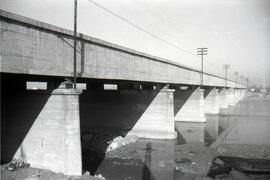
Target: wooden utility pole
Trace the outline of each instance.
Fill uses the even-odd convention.
[[[203,74],[204,70],[203,65],[203,56],[206,55],[207,55],[208,48],[197,48],[197,55],[200,55],[201,57],[201,83],[200,83],[202,87],[203,85]]]
[[[225,87],[227,87],[227,81],[228,77],[227,76],[227,72],[230,67],[230,65],[229,64],[225,64],[224,66],[223,64],[223,69],[225,69]]]
[[[73,49],[74,53],[73,51],[74,55],[74,77],[73,77],[74,79],[73,84],[74,82],[73,88],[76,89],[77,77],[77,66],[76,68],[77,62],[76,50],[77,46],[77,0],[74,0],[74,44]]]

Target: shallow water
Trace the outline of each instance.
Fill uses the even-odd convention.
[[[179,137],[175,140],[162,140],[140,139],[134,144],[125,148],[111,156],[105,157],[95,172],[95,174],[101,174],[107,179],[119,179],[165,180],[188,179],[194,179],[200,177],[206,177],[206,173],[201,173],[209,171],[212,156],[207,154],[205,158],[197,157],[208,167],[199,167],[193,154],[200,153],[204,156],[204,148],[201,152],[191,149],[186,156],[176,161],[178,154],[184,152],[178,152],[181,145],[188,144],[201,144],[207,147],[216,148],[222,144],[245,144],[257,146],[264,145],[270,146],[270,97],[256,97],[247,98],[238,103],[236,106],[221,110],[220,115],[207,115],[207,123],[187,123],[175,122],[175,128]],[[231,175],[239,178],[239,173]],[[245,175],[241,175],[240,179],[246,177]]]

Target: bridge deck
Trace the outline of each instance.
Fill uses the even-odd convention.
[[[1,72],[27,74],[58,76],[73,76],[73,32],[69,30],[58,27],[1,10],[0,9],[1,49],[1,54],[0,58],[1,68]],[[196,85],[200,85],[200,73],[199,71],[167,60],[130,49],[114,44],[78,33],[77,73],[79,77],[87,78],[120,80],[139,81]],[[204,85],[211,86],[218,86],[222,87],[226,84],[224,78],[205,73],[204,76]],[[228,80],[228,87],[235,87],[235,82]],[[240,84],[236,87],[242,87]]]

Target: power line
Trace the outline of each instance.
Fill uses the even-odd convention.
[[[168,20],[173,20],[170,18],[166,18],[167,21],[165,22],[161,16],[159,16],[159,13],[157,13],[142,5],[139,6],[141,7],[147,12],[149,13],[147,14],[151,14],[149,15],[155,18],[153,19],[159,19],[159,23],[161,21],[162,23],[168,27],[173,29],[173,30],[177,32],[179,31],[184,34],[186,35],[184,36],[188,38],[186,39],[190,39],[192,43],[196,45],[196,47],[199,46],[203,46],[200,42],[196,41],[192,38],[184,31],[181,29],[176,28],[169,23],[168,25]],[[139,3],[140,5],[140,1],[134,0],[135,1]],[[161,18],[156,18],[158,16]]]
[[[112,15],[118,18],[134,27],[139,30],[157,39],[181,51],[194,56],[197,57],[197,55],[196,54],[186,50],[160,37],[141,27],[126,19],[112,11],[108,9],[103,6],[92,0],[87,0],[90,2],[100,8],[106,11]]]
[[[182,52],[184,52],[193,56],[197,58],[199,57],[196,54],[182,48],[167,40],[162,38],[143,28],[130,21],[123,17],[119,15],[107,8],[92,0],[87,0],[91,3],[100,8],[104,10],[110,14],[118,18],[132,26],[137,29],[165,43],[173,47]],[[212,63],[210,63],[210,61],[206,59],[206,63],[219,70],[223,69],[222,68]],[[193,41],[190,37],[188,38]]]
[[[152,16],[156,16],[153,18],[158,19],[159,19],[159,23],[161,20],[162,24],[163,24],[172,29],[175,31],[180,31],[185,34],[185,35],[191,42],[197,46],[196,44],[199,44],[199,46],[203,46],[202,45],[200,42],[196,41],[188,35],[185,31],[177,29],[166,22],[161,18],[156,18],[157,15],[160,15],[158,13],[154,12],[151,10],[150,10],[144,6],[140,6],[144,8],[144,10],[148,12],[149,15],[150,13],[150,16],[154,17]],[[221,65],[220,67],[214,64],[210,63],[211,62],[207,59],[205,59],[205,62],[213,67],[217,69],[222,69]],[[135,0],[135,1],[139,2],[136,0]]]

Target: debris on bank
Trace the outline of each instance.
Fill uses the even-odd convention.
[[[15,159],[10,162],[6,168],[8,171],[12,171],[22,168],[26,168],[30,166],[30,164],[25,162],[25,161],[20,158],[19,159]]]
[[[107,153],[111,151],[115,150],[121,147],[129,144],[134,143],[138,140],[138,137],[134,135],[129,135],[125,137],[119,136],[113,139],[112,141],[108,142],[109,146],[107,147],[106,152]]]
[[[102,180],[105,180],[105,178],[102,174],[98,174],[98,175],[93,176],[100,179]]]
[[[7,170],[9,164],[4,164],[0,166],[1,170],[0,174],[1,174],[0,180],[5,180],[52,180],[105,180],[105,178],[101,175],[100,175],[96,177],[91,176],[89,172],[84,173],[82,176],[71,176],[65,175],[61,173],[56,173],[49,170],[34,168],[27,166],[29,167],[22,168],[12,171]]]
[[[176,167],[184,173],[190,173],[194,174],[207,175],[208,172],[210,168],[211,164],[214,159],[218,154],[216,150],[205,146],[204,145],[203,143],[189,143],[191,144],[177,145],[174,160],[177,166]]]

